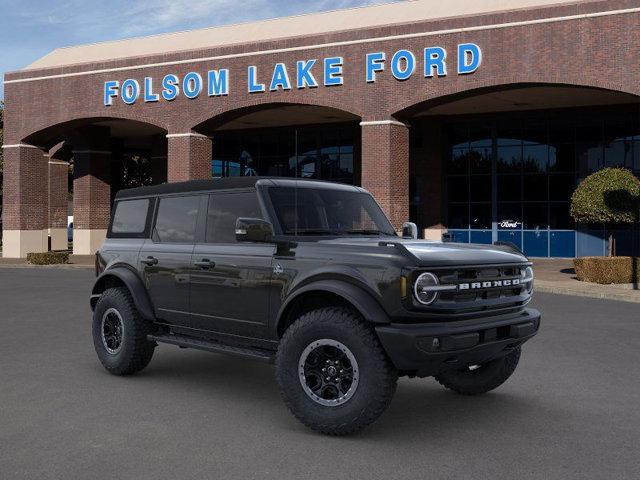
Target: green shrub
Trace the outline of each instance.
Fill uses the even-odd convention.
[[[574,259],[574,266],[578,280],[602,284],[615,284],[640,282],[640,257],[582,257]]]
[[[593,223],[634,223],[638,221],[640,205],[640,181],[630,171],[623,168],[606,168],[592,174],[582,181],[571,197],[571,215],[576,222]]]
[[[64,264],[68,263],[69,257],[69,253],[60,251],[49,251],[51,252],[35,253],[27,253],[27,262],[31,264],[38,265]]]

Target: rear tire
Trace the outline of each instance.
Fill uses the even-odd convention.
[[[345,435],[359,431],[377,419],[389,405],[396,388],[398,374],[383,350],[374,331],[362,321],[361,317],[348,309],[331,307],[312,311],[302,316],[291,325],[282,338],[276,357],[276,376],[284,402],[293,414],[304,424],[314,430],[331,435]]]
[[[148,365],[154,353],[155,343],[147,341],[147,335],[152,332],[152,324],[141,317],[128,290],[123,287],[105,289],[94,309],[92,330],[94,347],[100,361],[107,371],[115,375],[129,375],[140,371]]]
[[[455,370],[443,372],[436,376],[435,379],[446,388],[463,395],[476,395],[488,392],[502,385],[514,372],[518,364],[521,353],[519,346],[510,353],[500,358],[491,361],[472,369],[470,367],[460,370]]]

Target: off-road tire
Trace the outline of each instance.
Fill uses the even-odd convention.
[[[377,419],[388,406],[395,392],[398,374],[383,350],[373,329],[363,321],[359,314],[347,309],[330,307],[320,309],[304,314],[289,327],[281,340],[276,359],[276,377],[284,402],[297,419],[312,429],[328,435],[344,435],[353,433],[362,429]],[[327,339],[338,341],[348,348],[356,359],[359,370],[359,380],[353,396],[340,405],[326,406],[316,403],[303,389],[298,368],[301,357],[305,349],[316,340]]]
[[[92,330],[94,347],[100,361],[107,371],[115,375],[130,375],[140,371],[146,367],[152,358],[156,344],[147,340],[147,335],[152,332],[152,324],[141,317],[128,290],[123,287],[105,289],[94,309]],[[110,309],[115,309],[121,316],[124,328],[120,350],[114,354],[110,353],[103,343],[101,330],[103,314]]]
[[[502,385],[514,372],[518,364],[522,352],[519,346],[507,355],[484,364],[475,370],[452,370],[441,373],[434,378],[446,388],[463,395],[476,395],[486,393]]]

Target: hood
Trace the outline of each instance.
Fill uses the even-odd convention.
[[[389,242],[405,248],[415,258],[420,266],[440,266],[475,265],[504,264],[528,262],[527,258],[509,247],[479,244],[447,243],[389,237],[341,237],[332,239],[323,240],[319,243],[357,247],[367,247],[390,248],[386,246],[379,247],[381,242]]]

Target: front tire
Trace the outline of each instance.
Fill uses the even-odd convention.
[[[147,335],[151,333],[152,325],[141,317],[128,290],[123,287],[105,289],[94,309],[92,330],[94,347],[100,361],[107,371],[115,375],[129,375],[140,371],[148,365],[154,353],[155,343],[147,341]]]
[[[276,359],[276,376],[284,402],[290,410],[303,424],[319,432],[331,435],[345,435],[359,431],[377,419],[389,405],[396,388],[397,372],[386,356],[373,330],[363,322],[359,315],[347,309],[330,307],[312,311],[302,316],[291,325],[281,340]]]
[[[435,379],[446,388],[463,395],[476,395],[486,393],[502,385],[514,372],[518,364],[521,353],[520,347],[518,347],[506,355],[481,365],[443,372],[436,376]]]

